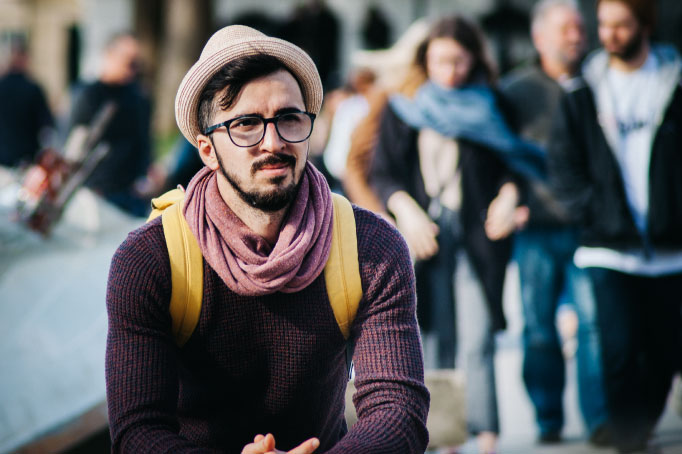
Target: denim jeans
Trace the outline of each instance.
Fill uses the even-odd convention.
[[[650,436],[665,407],[674,374],[679,368],[682,355],[682,274],[653,277],[630,275],[603,268],[587,268],[594,282],[602,346],[605,384],[611,427],[617,447],[625,452],[640,448]]]
[[[457,366],[465,371],[466,383],[467,430],[474,435],[484,431],[499,433],[499,419],[495,380],[494,360],[495,350],[495,335],[489,309],[481,282],[475,272],[465,251],[461,249],[457,255],[457,268],[455,274],[455,290],[457,302],[456,308],[459,345]]]
[[[439,247],[438,253],[429,260],[417,263],[415,269],[417,283],[418,301],[418,312],[420,325],[425,331],[433,334],[435,338],[437,347],[436,368],[455,368],[456,343],[455,299],[454,288],[454,277],[456,262],[456,255],[460,239],[458,214],[444,208],[441,216],[436,219],[440,232],[437,239]]]
[[[538,229],[531,228],[518,233],[515,239],[514,255],[519,267],[521,294],[524,318],[523,343],[524,349],[523,378],[527,391],[536,411],[536,420],[541,434],[560,432],[564,423],[563,404],[563,392],[565,384],[565,366],[558,333],[556,327],[556,312],[564,289],[568,290],[578,316],[578,349],[576,353],[579,403],[588,432],[591,433],[606,422],[607,416],[601,367],[599,334],[597,328],[595,304],[592,286],[586,271],[578,268],[573,264],[573,255],[577,243],[575,232],[568,228]]]
[[[458,213],[443,208],[441,214],[437,219],[440,231],[438,237],[439,253],[427,262],[420,263],[417,268],[418,308],[422,315],[423,328],[435,335],[438,353],[436,367],[441,368],[454,368],[457,353],[457,367],[463,370],[466,378],[467,422],[469,431],[474,434],[484,431],[499,433],[499,423],[494,368],[495,343],[491,317],[481,283],[472,266],[464,249]]]

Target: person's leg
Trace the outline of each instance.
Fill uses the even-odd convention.
[[[643,296],[641,278],[602,268],[587,268],[592,281],[597,307],[597,319],[602,350],[602,359],[605,393],[613,442],[621,452],[631,452],[643,448],[646,443],[647,435],[642,433],[642,428],[647,424],[644,382],[644,376],[650,372],[643,370],[640,363],[642,348],[642,316],[640,300]]]
[[[601,445],[608,443],[609,439],[606,427],[608,416],[603,380],[600,339],[597,321],[597,310],[592,282],[586,270],[575,267],[571,260],[566,266],[566,271],[572,291],[574,304],[578,318],[578,345],[576,353],[579,403],[583,417],[590,439],[594,444]]]
[[[648,435],[652,432],[664,410],[671,387],[673,378],[677,371],[681,352],[682,320],[682,274],[647,279],[647,294],[649,298],[637,302],[642,305],[643,345],[643,355],[641,367],[648,372],[644,375],[644,388],[647,423],[641,430]]]
[[[499,423],[494,370],[494,336],[489,312],[482,287],[465,253],[458,254],[455,284],[457,303],[457,315],[459,340],[458,365],[464,369],[466,378],[467,422],[470,432],[479,436],[480,452],[494,452],[496,437],[499,432]]]
[[[455,214],[443,208],[443,212],[437,221],[440,229],[438,237],[439,250],[436,256],[430,260],[428,280],[431,312],[429,316],[431,326],[437,340],[437,368],[455,368],[456,342],[455,300],[454,289],[454,277],[457,245],[456,228],[453,224],[456,220]]]
[[[539,430],[539,440],[545,442],[558,441],[563,424],[563,392],[565,381],[565,366],[555,322],[555,315],[562,283],[563,267],[558,256],[552,251],[552,231],[527,231],[519,233],[515,239],[514,256],[518,264],[524,320],[523,337],[524,356],[523,361],[523,379],[526,389],[535,409],[537,423]]]

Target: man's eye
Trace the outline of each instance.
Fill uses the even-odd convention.
[[[242,129],[255,128],[259,126],[262,122],[260,118],[256,117],[245,117],[240,119],[236,120],[231,124],[231,128],[238,128]]]
[[[291,113],[287,114],[284,114],[279,117],[278,122],[281,124],[295,124],[299,123],[303,121],[303,114],[297,113]]]

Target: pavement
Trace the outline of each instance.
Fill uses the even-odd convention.
[[[143,223],[143,219],[131,218],[105,203],[88,191],[82,189],[70,203],[62,220],[49,238],[44,238],[11,221],[13,211],[11,202],[16,196],[14,186],[0,186],[0,339],[0,453],[15,453],[19,447],[55,431],[64,431],[66,426],[94,408],[101,407],[105,399],[104,359],[107,325],[105,305],[106,279],[112,255],[129,231]],[[55,452],[52,448],[29,452]],[[106,412],[99,421],[106,424]]]

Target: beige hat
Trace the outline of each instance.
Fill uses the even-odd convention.
[[[313,61],[302,49],[291,43],[277,38],[270,37],[250,27],[239,25],[231,25],[223,28],[215,33],[207,42],[198,60],[189,70],[180,84],[175,101],[175,109],[176,121],[180,130],[190,143],[197,147],[196,137],[200,132],[197,116],[199,98],[206,84],[221,68],[237,58],[252,55],[264,54],[276,57],[290,70],[300,83],[308,112],[319,114],[322,102],[323,90],[318,71]]]

